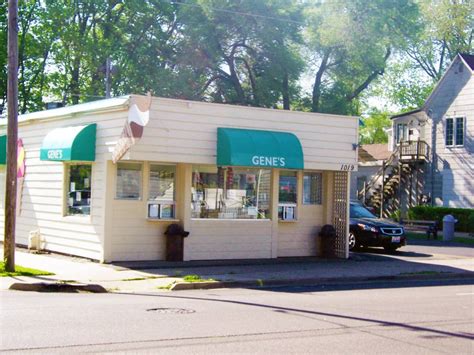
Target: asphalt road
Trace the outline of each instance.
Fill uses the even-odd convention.
[[[440,240],[424,240],[414,239],[412,240],[408,240],[408,245],[402,247],[395,252],[394,255],[404,257],[424,257],[422,256],[430,257],[433,255],[457,256],[464,257],[470,257],[474,258],[474,245],[456,243],[454,242],[444,242]],[[387,255],[383,248],[364,248],[364,249],[357,251],[358,254],[374,254]]]
[[[181,353],[221,354],[226,353],[329,353],[334,354],[361,353],[472,354],[474,350],[473,280],[439,281],[356,284],[352,285],[277,288],[264,290],[236,289],[207,290],[136,295],[124,294],[55,294],[2,291],[0,298],[1,352],[68,353],[74,352]]]

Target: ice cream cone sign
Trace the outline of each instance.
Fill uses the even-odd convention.
[[[22,139],[18,139],[17,144],[17,178],[23,178],[25,175],[25,150],[23,144]]]

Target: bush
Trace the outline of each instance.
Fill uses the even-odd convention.
[[[408,215],[409,219],[420,220],[434,220],[438,222],[440,229],[443,225],[443,217],[449,214],[455,217],[458,221],[455,225],[455,230],[461,232],[474,232],[474,210],[470,209],[456,208],[439,207],[423,206],[418,206],[409,208]]]

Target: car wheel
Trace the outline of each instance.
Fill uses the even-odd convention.
[[[350,231],[348,239],[349,250],[351,251],[355,249],[358,244],[356,240],[356,237],[354,233]]]
[[[384,250],[389,253],[394,253],[397,249],[397,247],[395,246],[384,246]]]

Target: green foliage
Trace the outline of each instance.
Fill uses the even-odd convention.
[[[142,94],[149,91],[158,96],[277,108],[292,108],[297,110],[359,115],[366,92],[377,83],[370,94],[384,98],[405,110],[420,106],[449,63],[459,51],[470,52],[473,48],[472,34],[474,6],[472,1],[393,0],[308,1],[276,0],[194,0],[184,1],[154,0],[80,0],[76,1],[26,0],[19,2],[19,105],[21,113],[43,109],[43,102],[52,100],[70,104],[95,100],[105,96],[105,63],[109,57],[113,66],[111,85],[112,96],[134,93]],[[0,103],[5,103],[7,87],[7,34],[6,1],[0,3]],[[298,84],[304,69],[314,74],[311,93],[305,92]]]
[[[388,136],[384,129],[391,128],[391,123],[390,116],[388,112],[382,112],[376,109],[372,109],[369,113],[368,117],[363,119],[364,126],[360,127],[359,133],[360,135],[360,143],[363,144],[388,143]]]
[[[196,282],[200,282],[215,281],[212,279],[205,279],[201,278],[201,276],[194,274],[190,274],[192,275],[185,275],[183,278],[184,281],[187,282],[191,283]]]
[[[316,3],[312,6],[308,6],[307,13],[308,20],[313,24],[308,30],[308,47],[314,51],[314,56],[319,65],[314,80],[312,103],[312,111],[346,113],[357,114],[359,96],[373,81],[384,73],[388,59],[394,50],[404,48],[408,37],[418,30],[418,8],[414,1],[408,0],[396,1],[384,0],[370,1],[355,0],[341,3],[331,2]]]
[[[441,207],[421,206],[416,206],[410,208],[408,212],[408,218],[416,220],[434,220],[438,222],[439,228],[442,228],[443,222],[442,223],[443,217],[449,214],[455,217],[458,221],[455,225],[455,230],[461,232],[474,232],[474,212],[472,209],[454,208]]]
[[[401,213],[400,210],[395,210],[397,211],[392,212],[389,217],[391,217],[389,218],[395,221],[399,221],[401,217]]]
[[[441,0],[437,1],[427,0],[420,0],[419,7],[422,15],[419,20],[422,30],[416,36],[412,38],[405,52],[419,71],[426,73],[435,82],[440,79],[446,68],[458,53],[468,53],[473,51],[474,47],[473,35],[474,33],[474,1],[463,1]]]
[[[49,275],[53,275],[55,274],[49,272],[35,269],[28,268],[17,265],[15,267],[15,272],[9,272],[5,271],[5,265],[3,261],[0,261],[0,277],[22,276],[32,276]]]
[[[404,58],[399,58],[391,61],[383,76],[371,87],[369,95],[377,96],[387,101],[391,104],[399,107],[401,112],[408,111],[421,107],[430,94],[434,86],[435,82],[424,73],[420,72],[419,68],[414,65]]]
[[[408,232],[410,233],[406,233],[407,238],[410,243],[410,240],[425,240],[427,239],[426,234],[425,232],[418,233],[412,232]],[[470,237],[458,237],[454,236],[454,241],[460,243],[470,245],[474,245],[474,238]],[[438,235],[438,239],[440,238]]]
[[[178,48],[180,55],[179,66],[194,68],[206,78],[206,83],[195,91],[205,99],[214,101],[266,107],[274,107],[285,95],[289,95],[303,67],[296,44],[299,40],[298,27],[295,21],[299,20],[299,12],[293,1],[287,0],[249,2],[244,0],[230,2],[221,0],[202,0],[183,4],[178,10],[178,19],[183,25],[183,40]],[[276,17],[281,21],[275,21]]]

